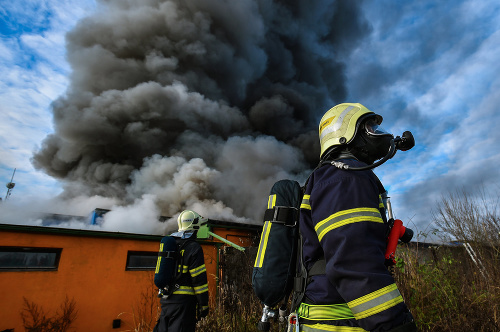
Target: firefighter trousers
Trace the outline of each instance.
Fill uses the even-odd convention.
[[[196,309],[197,301],[195,296],[186,296],[184,302],[180,303],[161,303],[162,312],[153,331],[154,332],[194,332],[196,327]]]

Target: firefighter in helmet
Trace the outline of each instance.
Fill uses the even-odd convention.
[[[321,148],[320,163],[307,182],[300,213],[300,228],[303,238],[303,261],[308,270],[322,266],[321,271],[309,277],[304,297],[297,310],[301,331],[378,331],[404,332],[417,331],[413,318],[406,306],[392,276],[385,265],[385,253],[388,226],[383,201],[385,190],[377,177],[371,169],[381,164],[377,160],[385,161],[393,156],[397,147],[402,150],[411,148],[415,141],[403,143],[381,127],[382,117],[358,103],[344,103],[331,108],[322,118],[319,125],[319,135]]]
[[[189,210],[185,210],[179,215],[177,220],[178,226],[178,231],[170,235],[176,238],[178,256],[180,255],[178,270],[181,274],[176,281],[175,287],[173,287],[171,294],[164,294],[160,300],[162,311],[154,332],[161,332],[172,331],[179,332],[191,332],[195,330],[197,320],[207,316],[209,312],[208,301],[209,297],[208,292],[207,276],[205,267],[203,251],[199,243],[195,242],[198,229],[207,223],[208,219],[201,216],[197,213]]]

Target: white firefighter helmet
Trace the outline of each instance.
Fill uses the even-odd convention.
[[[376,114],[368,109],[360,103],[343,103],[333,107],[325,113],[320,122],[319,127],[319,135],[321,150],[320,159],[330,147],[345,145],[351,142],[355,136],[362,119],[366,118],[368,116],[373,116],[377,124],[380,125],[383,119],[380,115]]]
[[[177,220],[179,232],[191,231],[195,231],[199,229],[203,225],[205,225],[208,221],[208,219],[201,216],[197,213],[193,211],[189,210],[185,210],[180,213]]]

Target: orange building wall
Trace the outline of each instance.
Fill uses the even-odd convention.
[[[0,272],[0,331],[13,328],[17,331],[24,331],[20,314],[24,306],[23,297],[42,307],[49,317],[59,309],[66,297],[75,300],[78,312],[76,321],[72,325],[76,331],[121,331],[132,330],[140,312],[157,306],[156,289],[153,282],[154,271],[125,271],[128,251],[158,251],[160,237],[153,237],[149,240],[105,237],[81,236],[0,230],[0,246],[14,246],[62,248],[58,271]],[[206,242],[202,243],[207,271],[211,304],[214,301],[218,277],[218,249],[223,243]],[[251,235],[241,231],[213,230],[213,232],[242,246],[251,244]],[[121,328],[112,329],[113,319],[122,319]],[[241,241],[237,233],[242,235]]]

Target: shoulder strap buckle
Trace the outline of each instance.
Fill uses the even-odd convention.
[[[265,210],[264,219],[265,221],[269,221],[273,223],[283,224],[284,226],[293,227],[297,225],[299,213],[299,209],[294,207],[286,206],[276,206],[273,208]]]

